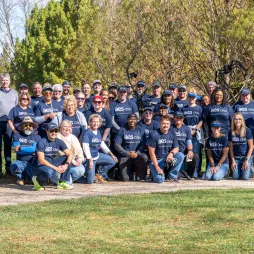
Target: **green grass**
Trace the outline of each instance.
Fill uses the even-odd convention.
[[[128,195],[93,197],[84,199],[53,201],[0,208],[0,253],[140,253],[252,253],[254,249],[254,193],[252,189],[231,190],[180,191],[173,193],[166,193],[139,195]]]

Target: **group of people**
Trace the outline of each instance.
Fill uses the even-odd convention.
[[[142,81],[137,82],[135,89],[131,86],[111,84],[105,90],[100,80],[94,80],[92,86],[84,80],[80,88],[73,88],[71,82],[66,81],[61,84],[42,84],[35,82],[31,88],[32,93],[30,97],[28,84],[20,83],[17,91],[10,87],[11,78],[7,72],[1,75],[0,104],[0,150],[4,145],[5,170],[0,156],[0,164],[3,173],[10,174],[16,177],[18,185],[23,185],[28,181],[32,180],[35,190],[45,190],[45,185],[50,182],[56,185],[58,189],[68,190],[73,188],[73,182],[82,178],[85,183],[92,184],[96,181],[103,182],[113,178],[122,181],[136,180],[143,181],[152,180],[157,183],[168,181],[179,182],[179,176],[190,180],[201,177],[210,180],[221,180],[230,171],[234,179],[248,180],[252,175],[251,167],[252,163],[254,120],[254,103],[251,99],[250,89],[245,88],[240,91],[240,100],[232,106],[228,103],[225,91],[212,81],[207,84],[207,95],[200,96],[194,88],[188,88],[182,84],[178,86],[171,84],[163,92],[160,82],[153,83],[151,87],[152,93],[148,94],[146,84]],[[207,167],[203,176],[201,170],[202,151],[205,151]],[[16,154],[16,160],[11,161],[11,148]]]

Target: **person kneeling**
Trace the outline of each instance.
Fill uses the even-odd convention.
[[[227,173],[229,167],[228,160],[228,156],[229,146],[227,137],[223,134],[221,132],[221,125],[219,121],[215,121],[211,122],[212,136],[208,138],[207,149],[207,151],[209,162],[208,166],[206,170],[206,179],[209,180],[213,180],[218,181],[225,177]]]
[[[178,173],[182,165],[184,157],[183,153],[179,152],[178,142],[175,134],[170,127],[170,120],[168,116],[163,116],[160,120],[160,129],[156,130],[151,133],[147,143],[150,157],[152,162],[149,165],[153,178],[154,182],[159,183],[163,183],[165,179],[164,174],[164,167],[166,163],[170,165],[169,178],[175,182],[179,182],[178,177]]]
[[[10,170],[13,175],[18,179],[17,182],[18,185],[23,185],[25,184],[25,180],[31,180],[32,178],[32,162],[36,148],[37,142],[41,139],[39,135],[35,134],[34,131],[35,124],[31,118],[32,117],[25,117],[23,121],[20,126],[21,130],[21,132],[19,133],[15,133],[13,137],[13,141],[12,145],[13,149],[16,153],[17,157],[17,160],[13,162],[10,166]]]
[[[122,127],[119,132],[115,139],[115,148],[117,152],[118,152],[120,156],[119,163],[120,174],[119,178],[123,181],[128,181],[131,177],[135,181],[134,173],[136,173],[138,178],[142,181],[144,181],[146,177],[147,169],[147,163],[148,159],[146,154],[144,153],[145,145],[142,140],[144,140],[145,136],[145,129],[141,127],[137,127],[137,118],[136,114],[129,114],[127,118],[127,123],[126,127]]]
[[[49,123],[46,128],[47,137],[41,139],[37,144],[37,150],[35,158],[34,158],[32,171],[33,175],[32,181],[33,181],[35,190],[44,190],[44,186],[47,182],[49,178],[52,182],[56,184],[58,189],[64,189],[68,190],[73,188],[73,186],[65,182],[70,182],[70,168],[69,166],[72,161],[73,156],[70,150],[68,150],[66,144],[61,140],[57,138],[57,134],[59,130],[57,125],[53,123]],[[56,156],[59,150],[64,152],[65,155],[60,157],[56,158]]]

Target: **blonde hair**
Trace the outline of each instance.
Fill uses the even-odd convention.
[[[64,120],[63,120],[59,126],[60,129],[60,133],[62,128],[62,127],[65,123],[69,125],[69,127],[70,125],[72,129],[72,123],[72,122],[66,119]],[[72,132],[72,131],[71,129],[71,134]]]
[[[102,123],[102,117],[98,114],[92,114],[89,118],[88,123],[89,121],[89,126],[91,122],[94,118],[98,118],[100,123],[100,127]]]
[[[197,93],[197,92],[195,88],[192,87],[188,89],[190,90],[187,92],[192,93],[198,94]]]
[[[231,124],[231,130],[232,136],[236,136],[235,127],[234,119],[238,116],[240,119],[241,117],[242,122],[240,130],[240,137],[242,138],[246,136],[246,126],[244,118],[242,114],[238,112],[236,113],[235,113],[232,119]]]
[[[74,104],[75,112],[77,109],[77,101],[75,97],[76,96],[70,95],[66,97],[63,104],[63,110],[66,111],[67,104],[70,102],[72,102]]]
[[[21,92],[18,99],[19,104],[18,102],[19,106],[22,99],[24,95],[28,98],[29,102],[29,106],[31,102],[31,100],[30,95],[26,92]]]

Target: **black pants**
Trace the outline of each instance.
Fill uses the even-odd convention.
[[[1,153],[0,160],[0,168],[1,166],[0,173],[2,170],[2,145],[4,142],[4,150],[5,166],[6,170],[10,170],[9,169],[11,162],[11,139],[10,135],[7,134],[7,121],[0,121],[0,149]]]
[[[184,162],[184,171],[186,171],[189,176],[192,177],[194,176],[194,172],[195,170],[198,157],[197,154],[194,153],[194,157],[193,155],[192,161],[187,162],[186,160],[187,158],[186,154],[185,156],[183,164]]]
[[[133,176],[133,172],[136,172],[136,176],[138,176],[140,180],[144,180],[146,176],[147,170],[147,166],[148,158],[146,154],[143,153],[136,158],[135,159],[127,157],[123,157],[119,159],[119,173],[117,177],[120,180],[125,181],[129,181],[132,176]]]

